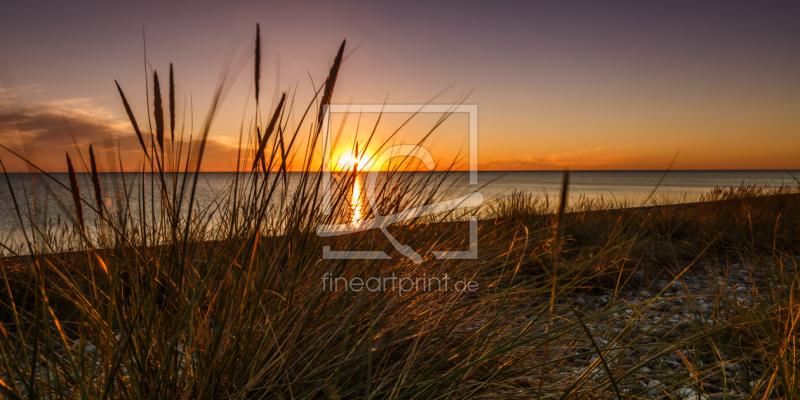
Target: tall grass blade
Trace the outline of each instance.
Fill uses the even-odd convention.
[[[321,127],[325,112],[325,107],[329,105],[331,100],[343,56],[343,52],[346,44],[346,40],[343,40],[335,58],[328,77],[326,80],[325,86],[318,116],[318,125]]]
[[[286,98],[286,92],[284,92],[278,105],[274,112],[269,124],[265,130],[262,137],[253,163],[252,170],[255,170],[259,161],[264,155],[264,151],[266,147],[268,140],[273,132],[278,121],[284,106]]]
[[[71,190],[72,195],[76,213],[76,217],[80,226],[82,230],[85,230],[85,224],[79,186],[74,168],[68,153],[66,153],[66,159],[67,161],[69,178]]]
[[[100,220],[104,220],[104,209],[103,205],[102,194],[98,171],[92,145],[90,145],[89,148],[90,161],[92,177],[92,181],[94,188],[95,197],[97,204],[97,209],[99,214]]]
[[[126,98],[117,81],[115,80],[116,85],[120,95],[123,102],[124,107],[133,127],[142,148],[145,154],[145,156],[149,157],[147,149],[141,132],[139,128],[134,115]]]
[[[175,91],[174,84],[173,65],[174,64],[170,63],[169,80],[169,101],[170,123],[171,141],[174,142],[175,122]]]
[[[562,179],[562,183],[560,193],[560,200],[556,215],[556,227],[554,240],[554,244],[552,248],[552,257],[556,263],[560,255],[564,232],[564,224],[568,195],[569,175],[569,171],[565,169]]]
[[[159,81],[157,72],[154,72],[153,82],[154,92],[154,117],[156,124],[156,131],[157,141],[161,151],[163,154],[164,126],[164,118],[163,105]]]
[[[257,29],[255,47],[255,69],[254,73],[255,91],[255,97],[257,106],[259,102],[260,86],[261,64],[261,52],[260,29],[260,24],[257,23]]]

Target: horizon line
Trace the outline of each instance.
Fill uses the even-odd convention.
[[[800,168],[796,169],[788,169],[785,168],[781,169],[671,169],[667,170],[663,169],[614,169],[602,170],[594,169],[590,170],[580,169],[554,169],[532,170],[479,170],[476,172],[503,172],[507,173],[524,172],[563,172],[567,171],[572,172],[753,172],[757,171],[764,172],[800,172]],[[399,172],[420,172],[424,173],[437,172],[464,173],[469,173],[469,170],[414,170],[412,171],[396,171]],[[13,172],[9,171],[8,174],[25,174],[48,173],[69,173],[66,171],[49,171],[41,172],[19,171]],[[201,173],[249,173],[253,171],[237,171],[233,170],[223,171],[219,170],[215,171],[208,171],[200,170]],[[113,173],[142,173],[142,171],[99,171],[100,174]],[[290,170],[286,173],[317,173],[322,171],[292,171]],[[182,173],[187,171],[164,171],[164,173]],[[332,173],[350,173],[351,171],[329,171]],[[76,172],[78,174],[91,173],[86,171]],[[371,172],[373,171],[359,171],[359,174]],[[270,173],[280,173],[280,171],[270,171]],[[153,173],[153,171],[144,171],[148,174]]]

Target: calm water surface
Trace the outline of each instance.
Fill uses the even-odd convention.
[[[4,181],[0,187],[0,243],[10,247],[19,237],[21,225],[30,230],[30,219],[34,220],[37,226],[44,226],[47,221],[70,220],[74,214],[71,192],[43,175],[9,174],[14,197]],[[667,174],[653,196],[657,202],[693,202],[715,187],[732,187],[741,185],[778,186],[794,182],[793,176],[800,177],[799,171],[672,171]],[[569,195],[574,201],[580,197],[624,202],[631,206],[638,205],[652,192],[664,175],[663,171],[573,171],[570,177]],[[554,198],[559,195],[562,172],[542,172],[478,172],[478,185],[469,185],[468,173],[451,173],[442,186],[444,196],[458,196],[474,191],[481,192],[488,201],[518,191],[527,191],[537,196]],[[144,190],[147,198],[151,189],[148,175],[108,173],[101,176],[106,205],[110,209],[116,205],[115,194],[128,192],[133,200],[129,206],[135,214],[140,206],[136,200]],[[233,173],[204,173],[199,176],[196,197],[198,205],[196,210],[202,210],[226,198],[233,177]],[[87,174],[77,174],[83,197],[94,204],[92,185]],[[300,173],[291,173],[288,190],[291,194],[300,177]],[[51,174],[59,182],[69,188],[68,174]],[[15,211],[14,198],[23,211],[22,225]],[[351,205],[355,214],[360,214],[362,205],[354,199]],[[96,216],[86,211],[87,224],[91,224]],[[363,178],[358,185],[365,184]],[[432,174],[426,172],[414,174]]]

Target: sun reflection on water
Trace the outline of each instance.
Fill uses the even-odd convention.
[[[355,227],[359,226],[362,220],[362,205],[363,205],[361,193],[362,193],[361,182],[360,177],[355,176],[353,182],[353,190],[350,203],[351,208],[352,212],[351,224]]]

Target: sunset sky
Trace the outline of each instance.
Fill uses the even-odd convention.
[[[479,165],[481,170],[626,170],[666,168],[679,150],[674,169],[800,169],[800,3],[725,2],[554,2],[533,4],[485,2],[279,2],[75,2],[8,2],[0,15],[0,143],[29,156],[47,171],[65,170],[64,151],[77,155],[68,125],[85,157],[89,142],[99,148],[118,147],[125,170],[141,165],[138,145],[114,84],[115,78],[126,93],[141,127],[146,128],[145,70],[141,28],[146,28],[147,63],[166,80],[170,61],[174,64],[178,97],[178,126],[191,115],[183,106],[191,92],[196,131],[205,117],[221,72],[232,59],[229,78],[234,78],[213,128],[204,171],[226,171],[234,167],[240,124],[253,116],[252,78],[255,25],[260,22],[263,42],[262,111],[267,114],[277,91],[297,90],[296,112],[301,112],[323,80],[342,40],[347,39],[346,58],[334,94],[333,103],[426,103],[436,96],[435,103],[463,102],[479,106]],[[465,119],[457,116],[431,138],[431,150],[443,164],[467,151]],[[1,149],[0,157],[10,171],[27,171],[22,163]],[[412,143],[424,131],[426,120],[399,135]],[[356,139],[348,127],[343,143]]]

